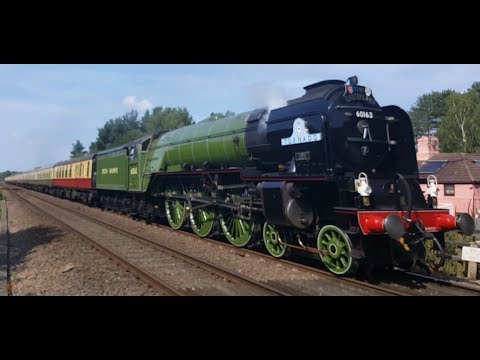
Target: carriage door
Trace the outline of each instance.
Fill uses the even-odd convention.
[[[96,169],[96,157],[95,155],[92,159],[92,166],[91,170],[90,170],[89,165],[90,165],[87,161],[87,177],[89,177],[90,175],[90,171],[91,171],[91,177],[92,183],[91,185],[93,189],[96,189],[96,174],[97,176]]]
[[[138,158],[138,145],[129,148],[128,151],[129,173],[128,171],[129,177],[129,191],[139,191],[140,189],[139,163]]]

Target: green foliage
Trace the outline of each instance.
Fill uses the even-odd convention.
[[[154,107],[151,114],[148,110],[140,121],[142,131],[147,134],[160,133],[176,129],[185,126],[193,124],[193,119],[186,108]]]
[[[434,134],[442,117],[447,113],[447,98],[454,92],[451,90],[445,90],[441,92],[436,92],[436,91],[420,96],[410,110],[409,115],[412,121],[412,124],[415,137]]]
[[[454,230],[445,233],[445,240],[463,242],[470,242],[475,241],[474,236],[472,235],[467,235],[461,234],[458,230]]]
[[[173,130],[193,123],[192,118],[186,108],[155,107],[151,112],[147,110],[142,118],[138,120],[138,113],[134,110],[127,113],[121,117],[107,121],[103,127],[98,129],[98,135],[96,141],[91,144],[89,150],[92,152],[100,151],[131,142],[144,136],[147,134],[151,134]]]
[[[465,277],[466,269],[466,263],[464,262],[448,259],[447,259],[442,267],[438,269],[440,273],[442,273],[456,277]],[[427,263],[435,264],[439,264],[440,260],[437,250],[434,246],[432,240],[427,240],[425,243],[427,251],[426,256]],[[457,241],[462,242],[469,242],[474,241],[474,237],[460,234],[458,231],[451,231],[446,233],[445,234],[445,239],[453,242]],[[461,256],[461,247],[447,244],[445,247],[445,253],[453,255]]]
[[[83,144],[78,140],[75,140],[77,141],[73,144],[72,145],[72,150],[70,154],[70,159],[81,157],[87,154],[87,151],[85,151],[85,148]]]
[[[445,90],[441,92],[433,92],[420,96],[410,110],[409,115],[410,115],[415,136],[429,135],[436,134],[439,139],[440,147],[442,152],[458,152],[475,153],[480,152],[480,82],[476,81],[466,93],[460,93],[450,90]]]
[[[446,152],[460,152],[473,153],[480,152],[480,92],[475,89],[471,89],[464,94],[456,93],[452,93],[448,98],[447,103],[448,109],[440,125],[438,133],[441,151]],[[476,82],[472,87],[480,88],[480,84]]]
[[[231,116],[235,115],[235,112],[228,110],[224,113],[219,112],[215,113],[213,111],[207,119],[204,120],[209,121],[216,120],[222,118]]]
[[[472,90],[477,92],[480,93],[480,82],[476,81],[472,84],[472,85],[470,89],[469,90],[469,91]]]
[[[0,192],[0,200],[3,200],[3,194],[1,189]]]
[[[137,111],[133,110],[120,117],[108,120],[102,128],[98,129],[98,133],[96,141],[91,144],[89,150],[92,152],[100,151],[127,143],[143,136],[140,122],[138,120],[138,115]]]

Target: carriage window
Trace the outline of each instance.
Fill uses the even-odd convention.
[[[444,184],[444,195],[447,196],[454,196],[455,194],[455,184]]]
[[[88,162],[87,165],[87,177],[90,177],[90,162]]]

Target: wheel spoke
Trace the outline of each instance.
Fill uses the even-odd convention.
[[[246,231],[243,221],[240,219],[238,223],[239,223],[239,227],[240,235],[245,233]]]
[[[332,258],[331,261],[332,266],[336,269],[338,269],[338,267],[337,260]]]
[[[325,263],[330,264],[334,261],[333,260],[330,256],[326,255],[325,255],[323,259],[322,259]]]

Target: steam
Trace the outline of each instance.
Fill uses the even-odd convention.
[[[255,83],[248,86],[247,89],[248,94],[251,96],[254,107],[267,107],[269,112],[270,111],[287,105],[287,101],[288,97],[283,88],[267,83]]]

